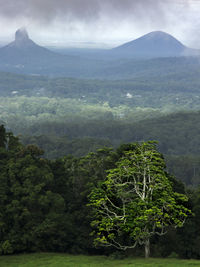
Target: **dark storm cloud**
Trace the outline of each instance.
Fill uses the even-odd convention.
[[[16,19],[25,18],[35,20],[35,22],[44,23],[50,23],[56,19],[59,18],[73,19],[81,21],[86,21],[97,20],[103,16],[108,18],[112,18],[114,16],[120,17],[123,15],[124,19],[135,16],[147,14],[153,19],[156,17],[163,20],[165,17],[166,10],[165,8],[167,4],[171,4],[174,2],[171,0],[16,0],[0,0],[0,16],[9,19]]]
[[[61,40],[66,43],[67,38],[75,40],[96,40],[100,41],[103,37],[107,43],[108,40],[127,41],[154,30],[162,30],[172,34],[184,41],[195,45],[200,40],[199,35],[195,34],[199,29],[199,22],[200,0],[0,0],[0,25],[1,29],[0,36],[7,38],[19,27],[24,26],[30,31],[30,35],[45,41],[49,39],[53,41]]]
[[[27,0],[0,0],[0,16],[10,19],[18,19],[22,18],[33,19],[40,22],[46,22],[44,21],[50,22],[58,16],[73,16],[79,18],[86,18],[94,15],[99,10],[98,5],[98,1],[86,0]]]

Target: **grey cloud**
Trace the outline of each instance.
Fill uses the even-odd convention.
[[[95,37],[99,40],[102,36],[105,40],[111,39],[116,40],[129,40],[129,38],[134,38],[153,30],[163,30],[168,32],[185,41],[189,40],[191,44],[197,42],[200,38],[198,37],[194,40],[194,33],[199,27],[199,12],[195,13],[190,6],[197,5],[193,10],[200,8],[200,0],[0,0],[0,24],[3,28],[1,34],[6,35],[9,27],[13,30],[16,27],[25,26],[38,36],[42,38],[49,37],[57,39],[65,38],[86,39],[94,39]],[[5,24],[8,28],[3,29]]]
[[[174,3],[170,0],[164,0],[166,1],[158,0],[16,0],[0,0],[0,16],[10,19],[20,19],[21,17],[30,18],[36,22],[49,23],[59,17],[78,20],[83,21],[98,20],[102,16],[113,17],[114,15],[118,17],[122,16],[134,17],[134,16],[138,17],[138,15],[145,14],[148,16],[155,17],[155,16],[164,19],[164,10],[163,8],[165,5]]]
[[[94,16],[98,15],[99,9],[99,1],[95,0],[54,0],[10,0],[6,1],[4,0],[0,0],[0,16],[10,19],[30,18],[36,21],[45,22],[50,22],[59,16],[68,17],[66,16],[73,17],[80,19],[87,19]]]

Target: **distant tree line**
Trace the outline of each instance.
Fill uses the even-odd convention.
[[[127,120],[103,119],[86,119],[76,118],[70,121],[52,121],[48,120],[44,122],[38,122],[22,131],[21,141],[25,144],[35,144],[42,148],[45,152],[45,156],[50,159],[54,159],[68,154],[72,154],[78,157],[83,156],[90,152],[95,151],[102,146],[113,147],[117,148],[120,144],[134,142],[150,140],[159,140],[159,149],[165,156],[168,169],[178,178],[188,186],[198,186],[200,183],[200,144],[199,131],[200,127],[199,112],[183,112],[152,119],[147,119],[136,122],[132,122]]]
[[[81,157],[69,156],[65,156],[52,160],[47,159],[43,157],[43,151],[35,145],[22,145],[17,138],[11,133],[6,131],[3,125],[0,128],[0,254],[9,254],[26,252],[45,251],[77,253],[96,254],[103,254],[108,255],[113,253],[120,254],[113,248],[96,248],[93,244],[93,238],[90,234],[93,230],[91,224],[93,217],[93,212],[91,206],[88,206],[88,197],[92,190],[107,178],[108,170],[114,169],[124,154],[128,153],[134,146],[131,144],[124,144],[120,146],[115,150],[111,148],[102,148]],[[152,237],[151,242],[151,247],[152,255],[166,257],[173,253],[183,258],[200,258],[199,245],[200,247],[200,232],[199,228],[200,220],[200,189],[187,189],[181,182],[170,176],[170,182],[175,192],[182,194],[186,194],[189,199],[187,203],[186,208],[190,209],[195,216],[189,216],[182,228],[178,229],[168,228],[168,234],[162,237]],[[143,254],[143,249],[139,247],[136,250],[128,252],[137,255]]]
[[[19,97],[2,97],[0,100],[0,123],[5,124],[7,129],[12,131],[15,135],[19,135],[21,140],[25,144],[34,144],[42,148],[45,152],[45,158],[54,159],[70,154],[78,157],[83,156],[103,146],[112,146],[116,148],[123,143],[151,140],[159,140],[159,150],[165,155],[168,167],[171,172],[189,186],[198,186],[200,182],[200,143],[199,132],[200,126],[199,115],[199,111],[185,111],[168,114],[164,113],[169,110],[173,112],[177,107],[176,102],[171,106],[171,99],[168,99],[166,105],[163,109],[157,108],[134,107],[130,102],[130,106],[122,104],[118,106],[113,106],[107,102],[103,102],[96,104],[89,102],[83,97],[80,99],[74,99],[42,97],[27,97],[23,96]],[[194,92],[194,100],[185,94],[186,102],[186,108],[195,106],[199,108],[198,95]],[[62,78],[63,83],[69,81],[68,86],[76,87],[78,92],[80,85],[72,79],[66,79]],[[11,74],[2,74],[2,79],[9,80]],[[21,82],[29,80],[26,76],[20,76]],[[44,79],[48,83],[48,78],[40,77],[41,83]],[[95,81],[91,81],[91,87],[94,86]],[[30,79],[37,81],[34,77],[29,77]],[[56,84],[53,83],[52,88],[56,88]],[[108,83],[111,87],[112,82],[108,80]],[[61,79],[54,79],[59,83]],[[116,82],[113,82],[113,86],[117,86]],[[124,83],[120,83],[118,90]],[[153,92],[151,97],[156,98]],[[139,99],[143,102],[143,96]],[[16,79],[20,78],[16,74]]]

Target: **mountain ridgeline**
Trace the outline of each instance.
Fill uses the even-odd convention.
[[[196,58],[200,54],[199,50],[192,49],[185,46],[172,36],[166,33],[158,31],[152,32],[132,41],[115,48],[107,50],[100,49],[91,52],[91,50],[75,50],[65,49],[64,55],[59,49],[53,51],[38,45],[30,39],[26,29],[22,28],[16,31],[14,41],[0,49],[0,70],[3,71],[13,72],[22,74],[43,75],[60,76],[80,78],[121,79],[134,78],[146,71],[152,73],[157,71],[165,73],[168,71],[168,59],[170,62],[170,69],[175,64],[177,69],[182,69],[182,65],[183,57],[186,57],[185,61],[188,66],[199,64]],[[160,58],[159,63],[157,58]]]

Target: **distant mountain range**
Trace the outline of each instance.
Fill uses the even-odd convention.
[[[126,77],[134,77],[135,73],[141,70],[143,70],[147,65],[149,70],[162,67],[164,71],[166,65],[168,69],[173,64],[168,61],[164,63],[164,69],[162,62],[158,61],[144,62],[144,60],[159,58],[165,58],[169,57],[174,58],[175,64],[179,67],[179,60],[177,63],[177,58],[189,56],[200,55],[200,51],[186,47],[180,42],[172,36],[163,32],[157,31],[149,33],[137,39],[112,49],[106,50],[96,50],[91,53],[79,49],[79,53],[68,51],[66,55],[61,54],[58,50],[54,52],[48,49],[38,45],[30,39],[28,34],[25,28],[21,28],[16,31],[14,41],[0,49],[0,71],[14,72],[37,75],[47,75],[86,78],[107,78],[111,77],[115,79]],[[191,59],[188,57],[188,59],[184,61],[186,65],[191,64],[194,69],[197,63],[195,58]],[[182,67],[182,63],[180,63],[180,67]]]

